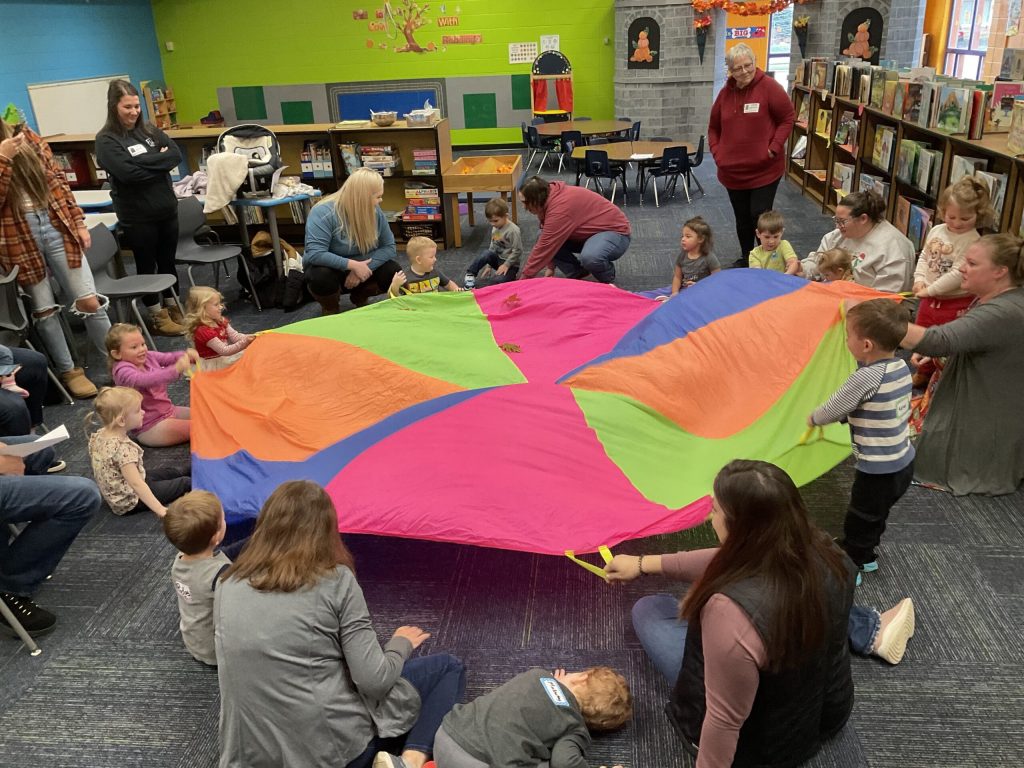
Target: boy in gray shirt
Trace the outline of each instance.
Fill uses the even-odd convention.
[[[632,695],[624,678],[609,667],[596,667],[580,672],[550,671],[537,668],[522,673],[495,690],[467,704],[455,706],[444,719],[435,739],[434,758],[439,768],[515,768],[532,765],[556,768],[588,768],[585,753],[591,742],[590,731],[615,730],[632,716]]]
[[[216,581],[222,571],[231,565],[231,559],[223,552],[216,550],[227,532],[223,509],[215,494],[205,491],[193,491],[181,497],[169,506],[163,520],[164,531],[168,539],[179,551],[172,565],[171,577],[177,594],[182,638],[187,649],[197,660],[211,666],[217,666],[214,643],[213,602]]]
[[[474,287],[477,275],[483,270],[482,278],[488,276],[491,269],[495,271],[494,284],[515,280],[518,274],[523,251],[520,227],[509,219],[509,207],[503,198],[493,198],[485,205],[485,214],[492,227],[490,243],[488,250],[472,262],[466,269],[467,288]]]

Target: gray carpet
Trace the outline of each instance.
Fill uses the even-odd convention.
[[[910,594],[918,607],[918,631],[902,664],[894,669],[873,659],[854,658],[857,701],[851,724],[809,764],[823,768],[973,766],[1015,766],[1024,763],[1022,686],[1024,591],[1021,586],[1024,496],[960,499],[914,487],[893,513],[881,550],[881,571],[866,577],[857,600],[884,608]],[[85,529],[52,579],[36,594],[39,603],[60,615],[57,631],[41,639],[44,655],[32,659],[16,641],[0,640],[0,766],[19,767],[216,766],[218,697],[216,673],[193,661],[179,642],[175,600],[168,576],[173,553],[151,515],[117,518],[104,510]],[[596,739],[591,764],[622,763],[629,768],[691,766],[662,714],[668,690],[643,655],[628,621],[630,604],[642,594],[673,587],[654,579],[613,589],[560,558],[408,540],[349,536],[376,627],[384,638],[399,624],[420,624],[434,634],[424,650],[448,650],[464,658],[469,670],[469,697],[485,692],[530,665],[578,667],[605,662],[624,671],[637,701],[635,720],[619,733]],[[713,225],[723,263],[738,256],[728,200],[707,163],[698,173],[710,195],[687,206],[683,197],[640,208],[634,194],[625,210],[634,225],[633,247],[618,264],[619,286],[633,291],[668,284],[682,221],[700,213]],[[799,254],[812,250],[831,224],[786,181],[776,203],[790,221],[786,234]],[[852,475],[846,464],[803,489],[814,515],[829,531],[839,531]],[[237,283],[225,285],[232,322],[243,332],[277,326],[315,315],[313,305],[287,316],[275,309],[259,313],[238,298]],[[50,426],[65,422],[75,437],[61,450],[72,474],[89,474],[80,422],[89,405],[47,408]],[[661,551],[711,544],[713,534],[707,528],[621,545],[618,552]],[[487,243],[488,228],[480,223],[471,233],[465,224],[465,247],[440,254],[439,266],[455,277]],[[147,450],[149,467],[185,460],[186,449]],[[520,222],[527,245],[537,238],[536,218],[524,213]],[[92,353],[90,374],[102,381],[103,365]],[[177,403],[188,398],[183,384],[171,390]],[[163,350],[181,345],[161,339]]]

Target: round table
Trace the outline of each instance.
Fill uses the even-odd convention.
[[[609,162],[623,164],[629,162],[637,162],[637,187],[640,193],[640,203],[643,204],[643,190],[646,185],[645,170],[659,165],[665,149],[673,147],[682,147],[687,153],[691,152],[687,142],[669,142],[639,141],[637,142],[618,142],[593,146],[582,145],[574,148],[571,157],[575,160],[585,160],[585,153],[589,150],[603,151],[607,153]],[[624,196],[626,193],[624,178]],[[689,193],[687,189],[687,198],[689,202]],[[579,173],[576,180],[579,184]]]
[[[547,123],[535,126],[539,135],[547,137],[559,137],[563,131],[579,131],[584,137],[620,133],[630,130],[634,124],[628,121],[614,120],[586,120],[584,121],[567,121]]]

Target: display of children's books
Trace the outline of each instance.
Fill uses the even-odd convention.
[[[801,101],[797,117],[797,123],[806,127],[809,119],[810,101],[809,97],[805,96]]]
[[[906,234],[913,244],[915,252],[919,253],[930,229],[934,218],[934,211],[930,208],[915,203],[910,206],[908,227]]]
[[[949,184],[954,184],[958,181],[966,176],[974,175],[978,171],[987,169],[987,160],[983,158],[965,156],[963,155],[953,155],[951,165]]]
[[[1007,144],[1009,151],[1017,155],[1024,154],[1024,99],[1015,99],[1014,102],[1009,134],[1007,140]]]
[[[896,133],[894,128],[887,126],[880,126],[876,132],[872,152],[872,163],[877,167],[884,170],[890,170]]]
[[[901,115],[901,118],[909,122],[919,123],[922,97],[922,91],[923,87],[921,83],[911,81],[906,84],[904,92]]]
[[[974,174],[976,178],[988,188],[989,193],[992,206],[996,211],[1001,213],[1003,206],[1007,183],[1007,174],[979,170]]]
[[[989,109],[988,121],[985,130],[989,133],[1005,133],[1009,132],[1015,98],[1024,92],[1024,82],[996,82],[993,86],[993,92]]]
[[[871,174],[862,172],[858,178],[858,191],[873,191],[880,195],[883,200],[887,200],[889,195],[890,185],[881,177]]]
[[[896,210],[893,225],[902,233],[906,235],[908,231],[910,216],[911,200],[899,194],[896,201]]]
[[[965,133],[970,115],[970,91],[966,88],[944,85],[940,87],[938,106],[933,127],[942,132],[952,134]]]
[[[833,165],[833,172],[831,182],[834,189],[841,193],[839,198],[853,192],[853,183],[855,167],[852,163],[835,162]]]
[[[829,109],[818,109],[815,122],[815,134],[829,139],[830,134],[832,111]]]

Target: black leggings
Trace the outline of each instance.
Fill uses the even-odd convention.
[[[733,208],[736,225],[736,231],[739,242],[741,253],[739,261],[736,266],[749,267],[749,253],[757,245],[756,236],[756,226],[759,215],[772,208],[780,179],[767,185],[753,189],[739,190],[727,190]]]
[[[308,288],[314,297],[327,297],[340,293],[350,293],[353,304],[358,307],[366,305],[370,297],[387,292],[394,276],[401,268],[395,260],[388,260],[373,270],[370,278],[349,291],[344,285],[349,270],[338,270],[321,266],[313,266],[305,271]]]
[[[176,212],[173,216],[157,221],[127,224],[122,225],[124,244],[133,252],[138,275],[166,274],[175,277],[174,289],[178,290],[178,277],[175,260],[178,237],[178,220]],[[149,294],[142,298],[147,307],[154,307],[160,304],[160,294]],[[162,292],[165,299],[173,299],[172,290],[168,289]]]
[[[180,469],[172,467],[162,467],[147,471],[146,482],[156,499],[166,507],[191,490],[191,468]],[[131,512],[136,513],[148,510],[146,504],[140,500]]]

